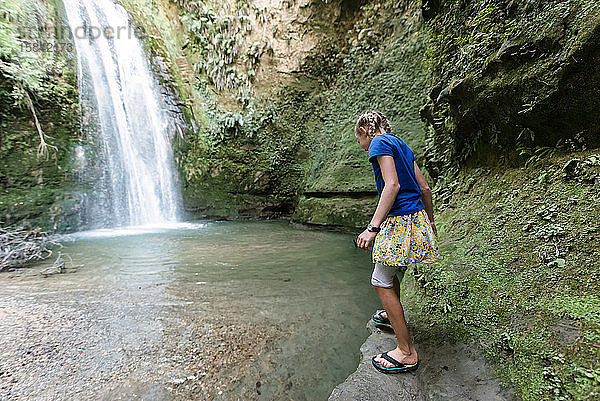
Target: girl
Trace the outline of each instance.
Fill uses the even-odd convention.
[[[391,133],[391,128],[386,118],[378,112],[366,112],[358,118],[355,129],[355,135],[358,143],[364,150],[369,152],[369,160],[372,164],[378,193],[380,198],[374,215],[367,227],[357,238],[357,246],[365,250],[374,239],[372,257],[375,265],[371,282],[384,307],[385,311],[373,315],[373,320],[379,323],[391,323],[397,339],[398,345],[394,350],[380,354],[371,359],[375,368],[384,373],[396,373],[416,370],[418,366],[418,356],[408,331],[402,306],[399,299],[399,284],[409,263],[432,263],[439,257],[437,231],[434,222],[432,198],[431,191],[415,161],[413,152],[400,138]]]

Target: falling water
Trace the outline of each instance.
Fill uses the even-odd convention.
[[[147,59],[140,42],[129,22],[128,14],[122,7],[111,0],[63,0],[69,25],[74,38],[78,63],[80,102],[82,110],[82,123],[93,145],[84,152],[86,175],[91,181],[92,190],[87,201],[87,227],[94,228],[137,225],[160,224],[177,221],[179,196],[176,180],[169,132],[173,132],[173,122],[168,114],[161,106],[161,97],[159,86],[152,75]]]

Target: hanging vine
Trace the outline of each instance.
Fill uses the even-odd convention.
[[[205,2],[197,1],[180,3],[186,12],[181,20],[192,35],[191,45],[198,56],[198,60],[194,67],[197,74],[207,76],[210,82],[219,91],[227,89],[234,92],[238,101],[244,106],[248,106],[253,96],[251,85],[256,75],[256,69],[264,52],[270,49],[270,45],[257,42],[250,43],[243,53],[247,37],[252,32],[253,20],[260,21],[264,20],[264,10],[256,7],[251,7],[241,2],[237,4],[233,10],[216,10]]]

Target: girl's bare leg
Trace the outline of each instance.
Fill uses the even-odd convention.
[[[375,291],[379,297],[394,330],[398,343],[398,347],[387,354],[401,363],[410,364],[415,364],[418,360],[418,356],[411,339],[407,326],[402,306],[396,292],[395,288],[386,288],[374,286]],[[376,361],[386,367],[393,367],[393,364],[382,358],[377,358]]]
[[[400,282],[396,274],[393,279],[393,287],[394,291],[399,299],[400,299]],[[386,311],[385,310],[379,314],[383,317],[387,318],[388,316]]]

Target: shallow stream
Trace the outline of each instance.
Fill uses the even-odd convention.
[[[38,273],[52,264],[53,258],[34,267],[0,274],[0,399],[142,399],[151,400],[196,399],[325,400],[333,388],[355,370],[359,360],[359,347],[366,338],[365,323],[378,304],[369,282],[371,268],[369,254],[354,248],[351,235],[295,228],[284,222],[209,222],[177,225],[167,228],[79,233],[63,239],[62,253],[69,255],[75,268],[63,273],[44,277]]]

